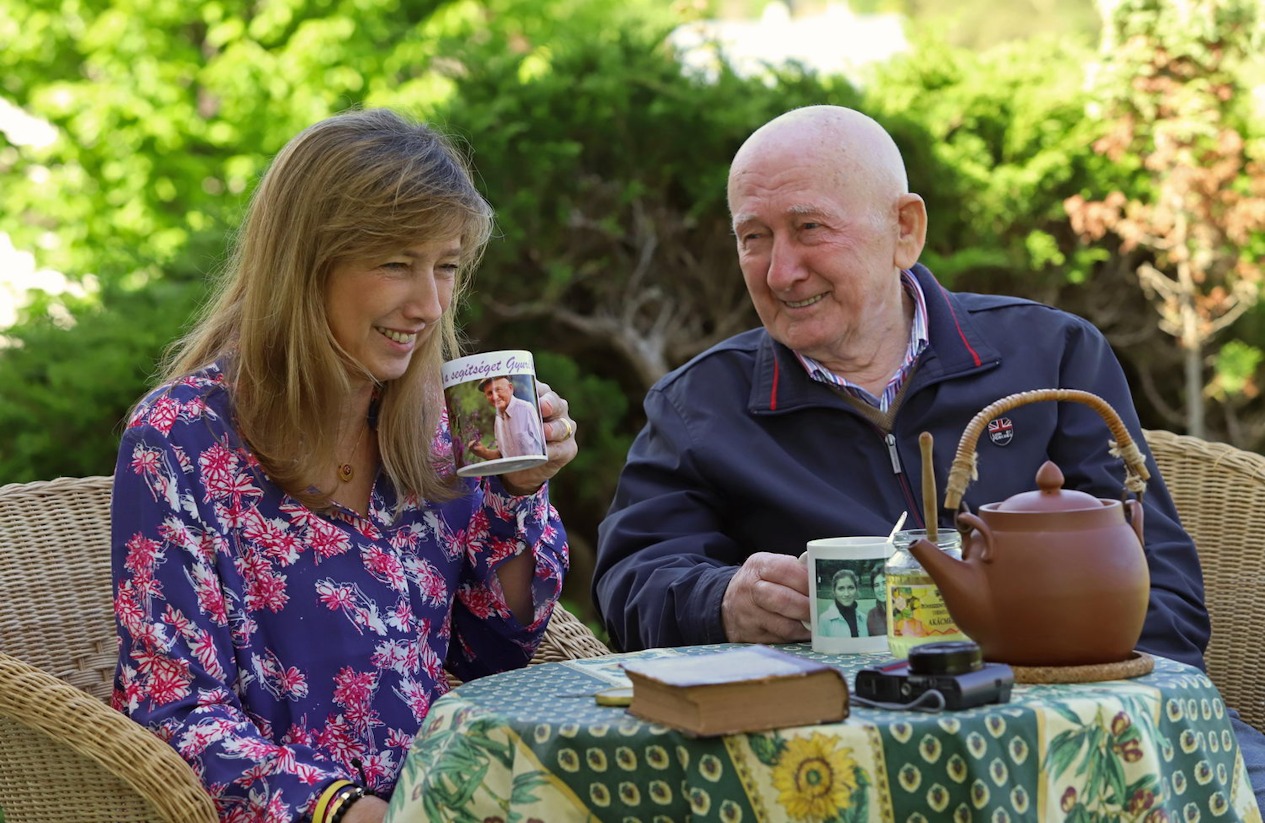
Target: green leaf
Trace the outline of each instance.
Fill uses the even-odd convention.
[[[1053,769],[1054,778],[1058,778],[1072,765],[1078,762],[1081,758],[1081,753],[1086,743],[1086,733],[1083,729],[1065,731],[1057,735],[1050,743],[1047,757]]]
[[[534,771],[515,775],[512,786],[510,803],[511,819],[517,817],[514,812],[515,807],[532,802],[539,802],[540,798],[535,792],[536,789],[547,786],[550,782],[546,772]]]
[[[1223,345],[1213,358],[1216,390],[1230,396],[1241,396],[1250,385],[1255,389],[1254,378],[1265,355],[1261,348],[1238,340],[1232,340]]]
[[[1116,807],[1122,807],[1128,798],[1124,770],[1124,762],[1122,758],[1114,756],[1104,758],[1103,768],[1104,772],[1100,780],[1105,783],[1104,790],[1104,798],[1107,802]]]
[[[747,739],[753,753],[758,760],[765,765],[772,766],[778,762],[785,748],[785,741],[775,733],[748,735]]]

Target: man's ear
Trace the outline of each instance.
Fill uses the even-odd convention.
[[[916,263],[925,245],[927,221],[925,203],[918,194],[907,193],[900,196],[896,202],[896,210],[898,234],[896,240],[894,263],[898,269],[908,269]]]

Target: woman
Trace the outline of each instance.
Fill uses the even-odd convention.
[[[832,637],[863,637],[868,635],[858,629],[857,610],[857,599],[859,592],[859,582],[857,574],[849,568],[839,568],[832,577],[831,587],[833,602],[819,617],[819,629],[822,634]]]
[[[120,445],[113,499],[114,600],[121,643],[113,703],[167,740],[195,767],[225,821],[379,822],[411,740],[433,701],[447,690],[445,666],[462,680],[527,664],[557,600],[568,561],[564,530],[547,497],[545,481],[577,454],[566,402],[544,384],[538,386],[549,460],[541,467],[477,481],[455,477],[441,389],[440,363],[458,353],[455,306],[490,233],[492,217],[459,153],[430,129],[380,110],[338,115],[302,131],[278,155],[255,193],[217,296],[193,331],[173,348],[162,384],[137,404]]]

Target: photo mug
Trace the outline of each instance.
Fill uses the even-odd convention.
[[[502,350],[462,357],[443,364],[442,377],[457,474],[464,477],[500,474],[530,468],[547,462],[544,431],[539,406],[533,359],[530,351]]]
[[[894,548],[886,536],[828,538],[808,541],[806,552],[801,556],[809,572],[812,649],[825,653],[886,652],[888,648],[886,625],[886,599],[883,569]]]

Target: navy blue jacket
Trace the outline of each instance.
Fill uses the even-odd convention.
[[[1117,411],[1140,447],[1146,447],[1124,375],[1105,338],[1087,320],[1020,298],[947,292],[922,265],[914,268],[927,300],[930,344],[920,357],[889,432],[879,428],[846,403],[834,388],[811,380],[792,352],[756,328],[716,345],[658,381],[644,400],[648,423],[632,445],[610,511],[601,526],[593,588],[595,602],[615,645],[625,650],[724,642],[721,603],[727,584],[745,558],[760,550],[799,556],[809,539],[887,533],[902,512],[910,513],[905,528],[922,527],[919,433],[932,432],[940,506],[950,464],[964,429],[975,414],[994,401],[1017,392],[1053,388],[1082,389],[1099,395]],[[1047,458],[1063,470],[1066,487],[1117,500],[1123,493],[1124,466],[1109,450],[1110,431],[1100,415],[1084,403],[1035,402],[1010,411],[1011,437],[1003,446],[982,435],[977,446],[979,478],[968,486],[964,500],[972,510],[1036,488],[1035,472]],[[1139,648],[1202,668],[1210,628],[1198,559],[1150,455],[1151,480],[1144,500],[1145,548],[1151,575],[1150,604]],[[953,513],[941,511],[940,524],[950,526]]]

